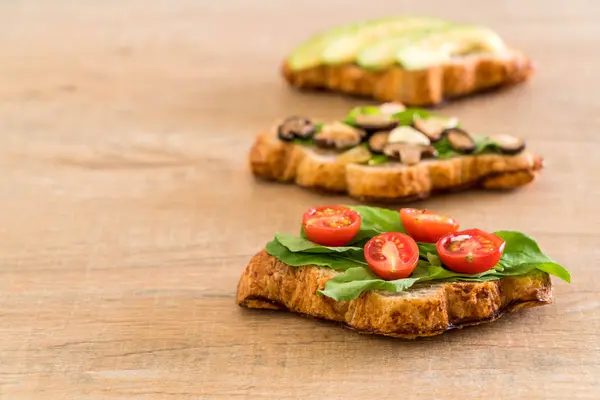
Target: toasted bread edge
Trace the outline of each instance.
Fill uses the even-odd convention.
[[[525,276],[507,277],[495,281],[481,282],[451,282],[419,284],[402,293],[364,292],[356,299],[348,301],[336,301],[328,297],[317,294],[317,290],[324,288],[326,282],[338,273],[330,269],[312,266],[291,267],[262,250],[252,258],[239,280],[236,301],[239,306],[249,308],[283,310],[339,323],[360,333],[381,335],[407,339],[438,335],[446,331],[493,321],[508,312],[552,303],[552,288],[549,274],[537,270]]]
[[[491,58],[479,55],[468,56],[457,59],[447,65],[431,67],[427,69],[413,71],[405,70],[399,67],[391,67],[382,71],[371,71],[354,64],[332,65],[323,65],[298,71],[294,70],[284,61],[281,65],[280,71],[285,80],[293,87],[301,89],[325,89],[362,97],[367,97],[382,101],[397,101],[412,106],[433,106],[449,99],[458,98],[481,92],[514,85],[529,80],[535,72],[533,62],[521,52],[512,50],[509,57]]]
[[[249,154],[249,162],[252,173],[259,178],[286,183],[294,183],[299,186],[331,193],[344,193],[357,200],[378,203],[399,203],[426,198],[434,194],[476,188],[508,190],[528,184],[535,180],[543,166],[543,158],[528,152],[513,156],[496,154],[468,155],[448,159],[423,162],[413,166],[404,166],[388,167],[338,163],[330,158],[323,158],[312,153],[302,146],[278,140],[271,132],[263,132],[256,137]]]

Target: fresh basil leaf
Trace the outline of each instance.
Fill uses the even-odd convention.
[[[496,153],[500,151],[497,144],[492,141],[487,137],[481,136],[473,136],[475,143],[475,150],[470,154]],[[447,159],[463,155],[452,148],[450,141],[446,138],[444,138],[432,144],[438,153],[438,159]]]
[[[499,152],[499,148],[498,145],[487,137],[479,136],[474,137],[476,146],[474,152],[476,154],[486,153],[493,152]]]
[[[372,165],[371,166],[383,164],[389,161],[389,159],[386,155],[382,154],[374,154],[368,162],[368,165]]]
[[[312,265],[316,266],[329,267],[335,270],[344,270],[355,267],[362,267],[367,266],[363,253],[342,253],[338,254],[330,253],[308,253],[300,252],[294,253],[274,239],[266,245],[266,249],[267,253],[275,257],[281,261],[291,266],[307,266]]]
[[[359,268],[351,268],[327,281],[323,290],[317,292],[338,301],[352,300],[359,297],[362,292],[374,290],[380,290],[392,292],[398,292],[406,290],[418,280],[414,278],[409,278],[391,281],[385,281],[373,274],[368,268],[361,267]]]
[[[493,269],[477,274],[464,274],[455,272],[447,269],[440,265],[433,265],[427,262],[419,263],[411,275],[411,277],[419,278],[419,282],[430,281],[437,280],[435,281],[452,280],[477,281],[497,280],[503,276]]]
[[[411,275],[411,277],[420,279],[419,281],[441,280],[451,278],[457,274],[440,266],[434,266],[427,262],[419,263]]]
[[[399,212],[378,207],[362,206],[350,206],[348,207],[356,211],[361,215],[362,221],[360,229],[358,233],[353,240],[352,243],[357,243],[373,237],[381,233],[390,232],[405,232],[400,219]]]
[[[433,253],[427,253],[426,256],[427,259],[432,266],[441,266],[442,264],[440,259],[438,255]]]
[[[417,243],[419,250],[419,254],[421,258],[427,259],[429,253],[432,254],[437,255],[436,244],[434,243],[427,243],[419,242]]]
[[[275,239],[267,244],[267,252],[291,266],[313,265],[327,267],[345,272],[328,281],[321,294],[339,300],[348,300],[358,297],[362,292],[370,290],[383,290],[393,292],[405,290],[417,282],[438,281],[459,281],[482,282],[495,280],[510,276],[521,276],[533,273],[537,270],[554,275],[568,282],[571,280],[569,272],[544,254],[532,238],[520,232],[512,231],[499,231],[494,233],[506,241],[504,252],[500,262],[493,268],[478,274],[463,274],[452,271],[443,266],[434,243],[418,243],[420,259],[410,278],[393,281],[385,281],[373,274],[364,258],[363,247],[367,240],[378,234],[388,232],[404,232],[398,212],[383,208],[364,206],[349,206],[361,214],[362,220],[360,231],[350,245],[341,247],[329,247],[319,245],[308,240],[302,229],[299,236],[277,233]]]
[[[411,125],[416,118],[427,118],[435,114],[423,108],[408,108],[392,115],[392,118],[398,121],[399,125]],[[358,115],[365,114],[367,115],[372,114],[381,114],[381,109],[377,106],[362,106],[354,108],[349,112],[343,122],[354,125]]]
[[[529,273],[535,269],[538,264],[534,263],[524,263],[517,265],[512,265],[507,267],[500,264],[500,268],[495,268],[487,272],[493,273],[498,275],[502,277],[506,276],[510,276],[523,275]]]
[[[340,253],[352,251],[363,253],[363,247],[349,246],[329,247],[320,245],[310,241],[306,238],[284,233],[275,233],[275,239],[289,250],[293,252],[322,253]]]
[[[459,156],[462,154],[453,149],[449,140],[445,137],[440,140],[432,144],[432,145],[436,150],[438,154],[437,159],[447,159]]]
[[[308,146],[313,144],[313,140],[310,138],[305,139],[303,138],[295,138],[291,141],[295,144],[301,145]]]
[[[360,106],[354,108],[350,110],[343,122],[349,124],[354,125],[356,121],[356,117],[359,115],[366,115],[377,114],[381,113],[379,106]]]
[[[530,262],[540,262],[553,261],[546,257],[542,252],[535,240],[528,236],[518,231],[497,231],[493,233],[503,239],[506,243],[503,255],[500,262],[503,263],[518,264]]]
[[[546,262],[539,264],[534,264],[536,269],[540,270],[547,273],[555,276],[571,284],[571,277],[569,271],[565,268],[559,264],[554,262]]]
[[[415,284],[419,280],[416,278],[406,278],[402,279],[388,281],[393,284],[395,288],[395,292],[401,292],[409,288]]]
[[[415,119],[424,118],[435,115],[429,111],[425,109],[419,108],[408,108],[404,110],[395,114],[393,114],[393,118],[397,120],[400,126],[407,125],[411,125]]]

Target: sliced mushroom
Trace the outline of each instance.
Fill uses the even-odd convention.
[[[497,145],[501,152],[512,155],[517,154],[521,152],[525,149],[525,143],[523,139],[511,135],[505,134],[498,134],[490,137],[490,140]]]
[[[404,104],[397,102],[386,102],[388,103],[384,103],[379,106],[379,110],[384,114],[392,115],[405,110],[406,108]]]
[[[286,141],[291,141],[295,138],[309,139],[314,135],[315,131],[315,127],[313,123],[307,118],[299,116],[292,116],[287,118],[279,125],[277,130],[278,136],[281,140]]]
[[[416,119],[413,123],[413,127],[418,130],[424,134],[433,142],[439,141],[442,137],[444,131],[451,128],[455,128],[458,124],[458,119],[456,118],[428,117],[430,118],[426,118]]]
[[[423,149],[425,146],[406,143],[388,143],[384,149],[384,154],[393,160],[397,160],[401,162],[406,165],[413,165],[417,164],[421,161]]]
[[[391,131],[388,140],[389,143],[407,143],[426,146],[429,146],[431,143],[430,139],[422,133],[413,128],[409,126],[403,126],[395,128]]]
[[[475,142],[471,136],[465,131],[459,128],[452,128],[444,131],[444,134],[450,143],[451,146],[454,150],[465,153],[470,153],[474,151],[476,146]]]
[[[324,148],[332,148],[340,150],[344,150],[355,146],[361,143],[366,134],[364,131],[336,121],[335,122],[323,125],[323,126],[320,132],[314,135],[314,141],[317,146]]]
[[[437,151],[434,147],[430,145],[431,146],[424,146],[423,145],[421,154],[422,158],[434,158],[438,156],[438,152]]]
[[[368,140],[368,146],[372,153],[382,154],[385,146],[388,142],[388,138],[390,133],[386,131],[380,131],[382,132],[377,132],[372,135]]]
[[[394,128],[398,125],[398,121],[394,120],[391,114],[385,114],[381,113],[379,114],[360,114],[355,117],[354,124],[359,128],[364,130],[368,133],[372,133],[377,131],[386,130],[390,130]]]

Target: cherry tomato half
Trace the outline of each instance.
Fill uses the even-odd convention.
[[[365,258],[369,266],[374,273],[383,279],[390,280],[405,278],[411,275],[417,264],[419,257],[419,252],[416,242],[409,236],[403,233],[391,232],[376,235],[366,243],[364,250]]]
[[[400,217],[406,233],[419,242],[435,243],[444,235],[457,231],[459,227],[459,223],[452,218],[442,215],[436,214],[426,210],[411,208],[402,208],[400,211]]]
[[[505,245],[505,241],[497,235],[476,229],[471,229],[449,234],[441,238],[436,245],[436,249],[443,264],[450,269],[456,272],[470,274],[480,273],[488,270],[494,267],[499,261],[502,256]]]
[[[326,246],[342,246],[350,242],[356,235],[360,228],[362,219],[359,213],[347,207],[339,206],[322,206],[309,209],[303,216],[303,228],[308,239],[315,243]]]

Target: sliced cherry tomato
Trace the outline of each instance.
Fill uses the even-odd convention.
[[[441,238],[436,245],[436,249],[443,264],[450,269],[456,272],[470,274],[480,273],[488,270],[494,267],[499,261],[502,256],[505,245],[505,241],[497,235],[476,229],[471,229],[449,234]]]
[[[418,263],[419,253],[416,242],[409,236],[403,233],[391,232],[376,235],[366,243],[364,250],[365,258],[369,266],[375,274],[384,279],[389,280],[399,279],[408,277],[413,271]]]
[[[459,227],[459,223],[452,218],[446,216],[433,213],[427,210],[416,209],[412,208],[402,208],[400,211],[400,217],[406,233],[419,242],[435,243],[444,235],[457,231]]]
[[[303,228],[305,233],[309,240],[318,244],[326,246],[342,246],[350,242],[356,235],[360,228],[362,219],[359,213],[347,207],[339,206],[319,206],[311,209],[304,213],[303,220]]]

